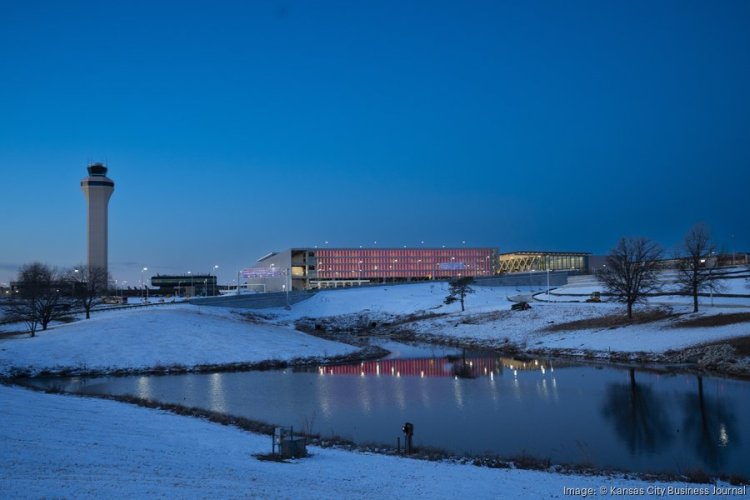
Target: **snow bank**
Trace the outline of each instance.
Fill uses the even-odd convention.
[[[35,371],[69,368],[92,370],[137,369],[175,365],[192,366],[204,364],[250,363],[268,360],[289,360],[302,357],[323,357],[347,354],[357,350],[351,346],[321,339],[287,328],[269,325],[254,324],[225,309],[184,305],[166,305],[152,308],[98,312],[90,319],[56,327],[44,332],[39,332],[35,338],[23,337],[0,340],[0,374],[7,374],[11,367]]]
[[[426,338],[438,336],[463,340],[479,341],[488,346],[502,346],[510,342],[524,349],[552,349],[658,353],[750,334],[748,323],[709,328],[675,328],[673,320],[665,320],[647,324],[608,329],[549,332],[548,326],[612,314],[624,314],[624,306],[613,302],[598,303],[566,302],[571,296],[560,295],[557,301],[544,302],[546,293],[536,296],[542,300],[533,301],[531,310],[511,312],[508,297],[529,291],[521,287],[474,287],[475,292],[466,297],[466,312],[461,312],[459,303],[447,305],[442,303],[448,292],[448,285],[443,282],[344,289],[321,292],[310,299],[295,305],[291,311],[276,310],[279,319],[290,321],[304,316],[317,318],[341,315],[365,314],[374,316],[395,315],[403,316],[418,313],[437,313],[441,316],[401,324]],[[706,307],[699,314],[733,313],[750,306],[749,298],[723,299],[726,304],[721,308],[717,298],[714,307]],[[670,304],[678,312],[688,314],[691,310],[691,297],[669,296],[654,298],[650,305]],[[556,289],[554,293],[587,293],[600,288],[590,279],[579,279],[569,285]],[[703,305],[710,299],[700,299]]]

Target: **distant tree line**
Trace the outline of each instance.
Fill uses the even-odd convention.
[[[39,262],[34,262],[21,267],[10,296],[3,306],[7,321],[24,323],[33,338],[38,329],[46,330],[51,322],[69,315],[74,306],[83,309],[88,320],[92,308],[99,303],[110,287],[109,275],[105,269],[80,266],[66,270],[62,270]]]

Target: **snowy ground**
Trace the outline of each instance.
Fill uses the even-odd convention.
[[[714,296],[700,297],[699,302],[702,307],[745,306],[750,308],[750,278],[746,278],[750,272],[740,272],[736,271],[725,275],[722,279],[716,281],[719,287]],[[583,302],[590,297],[591,293],[596,291],[604,293],[605,291],[601,284],[592,276],[571,277],[571,282],[567,285],[553,290],[548,297],[544,294],[536,298],[543,300],[569,302]],[[674,294],[676,295],[659,295],[649,298],[650,304],[686,304],[690,302],[691,298]],[[676,292],[679,288],[675,282],[676,276],[673,272],[662,273],[662,285],[660,292],[665,294]],[[744,297],[724,297],[720,295],[744,295]]]
[[[704,484],[660,483],[596,476],[566,475],[533,471],[481,468],[469,465],[422,461],[328,449],[311,448],[312,457],[289,463],[264,462],[254,458],[253,454],[270,452],[270,438],[188,417],[184,417],[109,401],[37,393],[23,389],[0,386],[0,497],[5,498],[199,498],[427,498],[431,499],[480,498],[561,498],[581,496],[564,493],[564,488],[592,488],[598,494],[603,487],[607,495],[617,496],[618,488],[634,488],[644,496],[654,496],[656,488],[704,488],[710,492],[714,486]]]
[[[12,367],[37,373],[42,370],[57,371],[64,369],[91,370],[141,369],[179,365],[188,367],[209,364],[251,363],[269,360],[290,360],[295,358],[326,357],[347,354],[356,351],[354,347],[313,337],[284,327],[254,324],[225,309],[177,304],[155,307],[96,312],[90,319],[53,327],[32,338],[25,336],[0,340],[0,375],[9,373]]]
[[[441,316],[408,322],[408,327],[418,333],[430,336],[475,340],[491,345],[503,345],[509,342],[523,349],[554,349],[657,353],[742,336],[750,336],[750,322],[719,327],[691,328],[677,328],[672,320],[608,329],[549,332],[547,326],[611,314],[624,314],[624,306],[615,303],[545,302],[546,294],[537,295],[531,310],[511,312],[508,297],[532,292],[528,287],[475,287],[475,293],[466,297],[466,311],[461,312],[459,303],[448,305],[442,303],[448,292],[446,283],[423,283],[410,285],[358,288],[319,293],[312,298],[296,305],[290,312],[279,310],[275,311],[280,321],[292,321],[303,317],[322,318],[337,315],[344,316],[341,321],[357,321],[364,315],[383,321],[389,316],[433,313]],[[750,295],[744,298],[725,299],[728,303],[721,307],[717,298],[714,307],[703,307],[708,298],[701,300],[702,310],[696,315],[692,314],[691,298],[682,296],[654,297],[649,306],[669,304],[686,319],[702,315],[711,315],[750,311]],[[582,280],[553,291],[563,297],[568,293],[588,293],[601,287],[595,283]]]

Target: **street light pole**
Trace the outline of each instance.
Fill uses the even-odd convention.
[[[290,277],[290,269],[286,267],[283,271],[284,277],[284,283],[282,286],[283,291],[285,291],[286,301],[286,308],[289,309],[290,307],[289,299]]]
[[[74,280],[72,284],[72,290],[71,292],[74,299],[76,294],[75,295],[76,282],[77,282],[79,278],[78,277],[79,270],[78,269],[74,269]]]
[[[143,273],[149,269],[147,267],[143,267],[142,272],[141,270],[142,277],[141,281],[145,291],[145,299],[144,303],[148,304],[148,288],[145,283]]]

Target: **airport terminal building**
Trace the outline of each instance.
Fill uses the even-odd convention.
[[[544,271],[548,270],[553,271],[567,271],[574,274],[585,274],[589,272],[589,264],[590,254],[586,252],[559,252],[537,251],[518,251],[514,252],[500,254],[497,269],[498,273],[510,273]]]
[[[261,292],[314,289],[382,283],[454,278],[463,276],[489,277],[495,274],[498,254],[496,248],[294,248],[281,252],[274,252],[260,258],[254,267],[243,270],[242,274],[248,281],[248,287]]]

